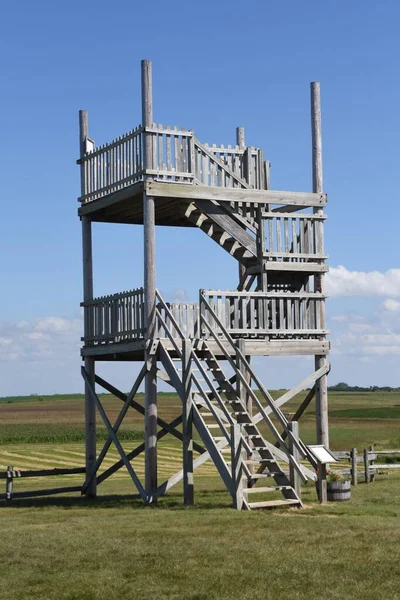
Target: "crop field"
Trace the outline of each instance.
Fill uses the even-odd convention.
[[[372,600],[400,598],[400,574],[398,567],[400,540],[400,476],[393,472],[378,475],[372,485],[360,484],[352,490],[351,503],[317,504],[314,485],[303,485],[304,510],[292,509],[245,513],[231,510],[231,501],[211,463],[205,463],[195,474],[195,507],[183,507],[181,482],[153,507],[145,507],[134,498],[135,490],[125,469],[121,469],[99,487],[99,497],[93,502],[76,495],[17,500],[10,505],[0,504],[0,600],[46,599],[71,600],[133,599],[155,595],[161,598],[208,600],[243,599],[321,599],[350,598]],[[0,472],[10,465],[17,469],[33,469],[84,466],[83,399],[76,396],[12,398],[0,399]],[[330,393],[330,433],[332,450],[346,450],[356,445],[359,451],[373,443],[376,448],[400,447],[400,395],[396,393],[336,393]],[[182,467],[181,448],[174,438],[167,436],[159,444],[160,483]],[[127,452],[143,441],[143,417],[132,410],[121,430],[122,445]],[[25,479],[15,482],[15,490],[82,484],[82,476],[74,475],[43,479]],[[160,417],[170,421],[180,413],[177,396],[164,394],[160,396]],[[300,423],[301,436],[308,443],[314,442],[314,415],[311,407]],[[122,405],[115,397],[102,396],[111,421],[115,420]],[[112,445],[104,462],[105,469],[120,457]],[[143,455],[133,460],[134,469],[143,476]],[[99,448],[107,437],[105,429],[99,419]],[[294,412],[297,399],[284,407],[287,413]]]

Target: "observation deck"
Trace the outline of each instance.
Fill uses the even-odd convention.
[[[324,355],[328,353],[329,345],[324,338],[328,332],[321,325],[321,307],[326,297],[322,294],[277,292],[266,294],[262,292],[212,291],[200,290],[199,303],[166,303],[157,291],[156,328],[153,335],[153,340],[161,340],[172,354],[181,348],[182,339],[191,339],[194,345],[201,353],[202,343],[206,341],[216,355],[222,357],[221,343],[225,349],[233,349],[231,341],[240,338],[245,340],[246,355],[317,354]],[[85,307],[85,331],[83,356],[96,356],[96,360],[143,360],[147,330],[144,321],[144,289],[134,290],[99,298],[81,304]]]
[[[270,190],[269,161],[264,160],[263,150],[242,144],[233,146],[201,144],[192,130],[153,124],[146,127],[140,126],[107,144],[97,148],[90,137],[85,138],[82,156],[78,161],[81,169],[81,190],[79,215],[89,217],[91,221],[137,224],[143,224],[143,194],[155,199],[155,224],[163,226],[198,227],[244,266],[245,276],[235,291],[201,291],[199,304],[167,304],[159,297],[154,338],[169,340],[171,336],[179,342],[180,338],[171,320],[171,314],[186,337],[198,344],[207,339],[218,355],[218,350],[209,330],[201,323],[202,307],[206,298],[229,336],[244,338],[247,353],[267,355],[282,354],[326,354],[329,349],[324,324],[323,305],[326,297],[321,293],[310,291],[309,280],[312,275],[326,272],[323,236],[325,194]],[[137,289],[92,299],[82,304],[85,309],[85,331],[83,356],[96,356],[96,360],[142,360],[148,333],[144,324],[144,289]],[[268,283],[264,291],[250,291],[252,284],[263,272],[267,277]],[[224,336],[219,325],[211,318],[213,329],[222,340]]]

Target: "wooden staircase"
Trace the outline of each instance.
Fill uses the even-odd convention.
[[[290,467],[295,470],[303,482],[314,478],[314,474],[294,457],[291,445],[283,440],[286,435],[295,446],[300,457],[309,461],[315,469],[315,464],[306,446],[299,440],[293,438],[287,421],[269,394],[258,380],[244,356],[238,351],[237,360],[226,357],[230,366],[234,368],[234,376],[228,377],[205,339],[193,346],[181,333],[182,348],[176,342],[176,338],[169,337],[175,347],[173,352],[161,339],[159,356],[168,377],[180,396],[184,406],[188,403],[191,407],[193,422],[209,455],[231,495],[237,508],[253,509],[289,506],[302,507],[301,500],[291,483],[286,470]],[[267,425],[274,437],[275,445],[265,439],[258,425],[260,421]],[[251,405],[258,411],[256,415],[251,415],[242,390],[251,398]],[[285,430],[282,437],[270,416],[272,412]],[[257,395],[242,373],[247,373],[251,382],[259,389]],[[190,356],[184,359],[183,346],[190,348]],[[236,346],[225,330],[226,340]],[[234,474],[240,471],[239,481]],[[236,451],[240,445],[240,457]],[[164,310],[169,311],[164,302]],[[179,331],[176,321],[174,327]],[[171,313],[170,320],[175,321]]]
[[[248,227],[255,232],[255,229],[244,218],[230,210],[225,209],[215,201],[207,200],[198,200],[190,204],[185,211],[185,216],[230,254],[242,263],[246,265],[258,263],[256,240],[254,236],[249,233]]]

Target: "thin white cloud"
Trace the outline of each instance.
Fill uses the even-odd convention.
[[[389,298],[383,302],[383,306],[384,310],[391,312],[400,312],[400,302]]]
[[[40,318],[32,322],[23,321],[17,322],[0,323],[0,362],[5,362],[19,360],[23,361],[48,360],[58,360],[75,355],[79,356],[80,340],[82,329],[82,322],[80,318],[67,319],[52,316]]]
[[[395,268],[387,270],[386,272],[372,271],[350,271],[344,266],[331,267],[329,272],[326,276],[326,292],[331,296],[371,296],[400,297],[400,269]]]

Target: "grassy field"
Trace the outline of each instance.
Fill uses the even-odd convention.
[[[239,513],[230,508],[230,499],[211,464],[206,463],[195,475],[196,503],[194,507],[182,507],[181,483],[154,507],[145,507],[132,497],[135,491],[125,470],[121,470],[98,488],[101,495],[94,503],[76,496],[33,499],[0,506],[0,600],[46,599],[75,600],[132,599],[155,595],[161,598],[206,600],[257,599],[400,599],[400,574],[398,567],[400,536],[400,476],[393,473],[381,475],[370,485],[361,484],[352,489],[351,503],[331,503],[324,507],[317,504],[314,485],[303,486],[304,511],[294,510]],[[0,399],[0,471],[10,464],[19,469],[49,468],[59,466],[82,466],[84,462],[82,399],[78,396],[56,398]],[[331,448],[338,450],[357,446],[360,451],[371,443],[383,448],[400,446],[400,396],[394,393],[330,393],[330,424]],[[181,467],[181,448],[169,435],[159,446],[160,478],[167,478]],[[133,411],[124,426],[122,444],[129,451],[143,439],[143,418]],[[160,410],[163,418],[172,419],[179,413],[179,402],[173,394],[160,397]],[[304,441],[314,442],[313,407],[300,423]],[[122,402],[108,396],[102,398],[112,421],[116,417]],[[46,485],[78,485],[82,482],[77,475],[46,480]],[[15,490],[44,486],[40,479],[16,481]],[[106,468],[120,457],[112,446],[105,460]],[[139,475],[144,474],[142,457],[132,462]],[[99,425],[99,437],[104,440],[105,430]],[[293,413],[295,401],[284,409]]]

